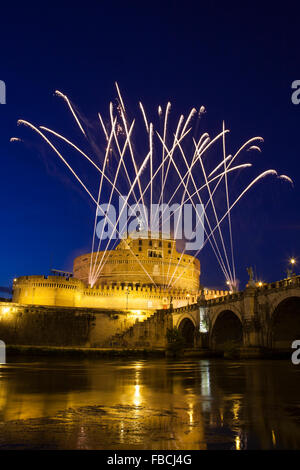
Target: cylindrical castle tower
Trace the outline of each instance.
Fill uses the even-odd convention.
[[[199,289],[200,263],[198,259],[192,256],[180,253],[176,249],[176,242],[174,239],[152,238],[142,234],[137,237],[129,237],[121,241],[115,250],[100,251],[96,253],[85,254],[75,258],[73,270],[75,278],[81,280],[87,285],[102,285],[116,283],[120,283],[140,285],[155,285],[159,287],[171,287],[174,289],[186,289],[190,292],[197,292]]]

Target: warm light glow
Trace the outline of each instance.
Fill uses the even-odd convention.
[[[239,414],[240,408],[240,404],[238,400],[236,400],[233,405],[232,411],[233,413],[233,418],[235,421],[239,420]]]
[[[3,315],[4,314],[8,314],[10,311],[10,307],[3,307],[2,310]]]
[[[139,314],[140,316],[142,312],[140,311],[142,310],[131,310],[131,313],[138,316]]]
[[[258,283],[259,288],[260,287],[264,284],[260,281]]]
[[[290,261],[290,262],[292,265],[296,264],[296,262],[295,258],[291,258]]]
[[[239,436],[236,436],[235,441],[236,450],[241,450],[241,446],[239,445],[241,445],[240,438]]]
[[[134,399],[133,401],[135,406],[139,406],[141,402],[140,385],[137,384],[136,386],[135,384]]]
[[[190,425],[193,425],[194,420],[193,417],[194,419],[193,414],[193,406],[190,402],[189,404],[189,408],[188,413],[187,411],[189,417],[189,421]]]
[[[207,319],[206,321],[205,310],[202,308],[200,308],[200,314],[199,331],[202,333],[206,333],[208,332]]]
[[[207,361],[203,361],[203,367],[201,373],[201,394],[204,396],[209,396],[211,395],[210,384],[210,377],[209,362]],[[207,401],[206,404],[207,404],[211,403]]]
[[[223,426],[224,414],[223,410],[221,409],[218,411],[220,412],[220,416],[221,426]]]
[[[130,310],[130,313],[126,316],[129,318],[131,318],[135,320],[142,321],[146,319],[147,318],[147,314],[146,313],[141,311],[142,310]]]

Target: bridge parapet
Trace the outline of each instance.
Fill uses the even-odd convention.
[[[206,306],[211,306],[234,301],[239,301],[243,298],[244,294],[243,290],[239,292],[237,292],[224,296],[215,298],[207,300],[206,302]]]
[[[294,275],[292,277],[266,284],[260,287],[258,287],[258,289],[263,290],[278,289],[290,287],[300,286],[300,276],[298,275],[299,276]]]
[[[194,311],[194,310],[199,308],[199,307],[198,303],[195,303],[191,304],[184,306],[173,309],[165,309],[164,311],[168,313],[179,313],[190,312]]]
[[[271,292],[278,290],[287,289],[291,289],[296,287],[300,287],[300,276],[295,275],[290,278],[287,278],[282,280],[264,284],[261,286],[258,285],[254,287],[247,288],[243,291],[236,292],[215,298],[210,299],[205,301],[205,305],[208,307],[239,301],[243,299],[246,293],[250,293],[259,295],[264,293]]]

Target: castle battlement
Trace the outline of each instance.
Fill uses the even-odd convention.
[[[60,276],[43,276],[34,275],[30,276],[23,276],[14,280],[13,287],[13,302],[17,302],[21,304],[80,307],[85,308],[113,308],[124,310],[132,309],[136,310],[151,311],[160,308],[168,308],[171,302],[179,306],[185,304],[189,301],[194,302],[197,300],[197,293],[190,294],[187,289],[169,289],[159,286],[140,285],[139,283],[115,283],[93,286],[95,287],[86,286],[83,281],[72,277],[68,278]]]
[[[142,285],[138,283],[123,283],[115,282],[110,284],[96,285],[94,287],[88,286],[81,280],[72,277],[31,275],[33,276],[22,276],[14,280],[13,287],[13,301],[22,304],[72,307],[85,308],[95,308],[127,310],[153,311],[159,309],[168,309],[172,303],[174,308],[183,307],[190,304],[195,304],[201,292],[190,291],[187,289],[177,289],[173,288],[169,289],[161,286]],[[203,289],[206,300],[228,295],[228,291],[222,291]]]

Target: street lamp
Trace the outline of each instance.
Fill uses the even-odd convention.
[[[296,259],[293,257],[291,258],[290,259],[290,263],[292,267],[292,274],[294,274],[294,267],[296,263]]]
[[[228,285],[229,293],[231,294],[233,292],[234,288],[234,283],[228,280],[226,282],[227,287]]]

